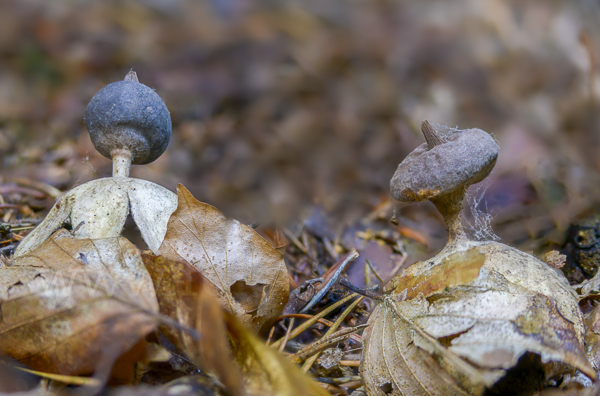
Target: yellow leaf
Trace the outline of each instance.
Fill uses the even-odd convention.
[[[287,360],[273,348],[268,347],[260,340],[241,326],[232,314],[226,313],[225,318],[233,346],[234,354],[241,366],[247,394],[259,396],[325,396],[330,395],[321,386],[307,375],[301,372],[299,368]]]

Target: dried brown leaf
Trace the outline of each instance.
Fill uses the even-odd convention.
[[[326,395],[319,385],[306,376],[296,367],[245,329],[231,312],[225,312],[218,302],[212,288],[195,268],[184,262],[176,262],[149,254],[143,254],[144,259],[156,287],[161,313],[168,315],[183,324],[196,328],[200,333],[201,338],[197,339],[185,331],[166,327],[162,330],[206,372],[216,375],[231,395],[287,395],[291,396],[318,395]],[[234,347],[235,359],[231,349],[230,337]]]
[[[585,345],[586,343],[588,357],[595,370],[600,370],[600,306],[597,306],[589,313],[586,319],[586,325]]]
[[[142,257],[154,283],[161,313],[174,319],[181,324],[197,330],[200,336],[199,338],[180,328],[175,328],[171,326],[161,326],[161,329],[175,345],[187,354],[203,371],[215,375],[225,386],[232,396],[243,395],[240,371],[234,361],[223,317],[223,312],[212,288],[197,269],[187,263],[173,261],[161,256],[156,256],[152,254],[143,254]]]
[[[0,269],[0,352],[8,355],[36,370],[54,373],[74,375],[93,372],[99,363],[108,364],[130,348],[155,327],[154,313],[159,311],[151,279],[143,265],[138,249],[124,238],[88,239],[74,239],[68,231],[61,229],[55,233],[34,251],[17,258],[11,266]]]
[[[428,261],[415,263],[391,282],[384,303],[376,308],[369,321],[369,327],[364,334],[365,349],[361,372],[369,395],[464,394],[479,395],[492,386],[511,369],[526,352],[539,355],[548,378],[576,367],[591,378],[595,378],[595,372],[587,360],[583,348],[583,324],[576,297],[566,281],[544,263],[528,255],[499,243],[473,243],[466,250],[455,253],[444,252]]]
[[[549,265],[554,268],[560,269],[561,268],[565,265],[567,255],[560,254],[560,252],[556,250],[553,250],[547,253],[546,253],[544,257],[544,261]]]
[[[268,242],[249,227],[227,217],[213,206],[197,201],[185,187],[178,185],[178,207],[169,220],[166,235],[159,250],[160,254],[174,261],[185,261],[199,271],[217,289],[218,299],[222,306],[231,312],[247,327],[256,332],[269,327],[277,318],[288,300],[289,290],[288,274],[282,255],[270,246]]]
[[[233,315],[226,313],[225,318],[233,346],[234,354],[241,366],[244,377],[245,390],[249,396],[305,396],[309,395],[320,396],[330,395],[324,389],[308,376],[301,372],[299,368],[287,360],[274,349],[267,346],[259,339],[244,328]]]

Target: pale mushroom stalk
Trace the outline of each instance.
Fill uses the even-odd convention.
[[[121,149],[116,149],[111,152],[113,164],[113,177],[129,177],[130,173],[130,169],[132,160],[132,155],[129,150]]]

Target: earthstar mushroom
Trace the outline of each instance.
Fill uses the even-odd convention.
[[[129,164],[148,164],[157,159],[166,149],[170,140],[172,127],[168,109],[163,101],[155,91],[145,85],[139,83],[135,72],[130,71],[123,81],[114,82],[101,89],[91,100],[86,109],[84,120],[95,148],[104,156],[113,160],[113,177],[127,177],[129,173]]]
[[[430,200],[436,206],[443,216],[449,228],[449,242],[466,237],[460,221],[460,214],[462,210],[462,204],[466,190],[470,185],[480,182],[488,176],[495,164],[499,151],[499,147],[493,138],[487,133],[479,129],[470,129],[459,131],[438,133],[427,120],[420,125],[427,142],[419,146],[400,163],[390,183],[392,197],[400,201],[407,202]]]
[[[15,252],[15,256],[21,256],[40,246],[54,231],[70,222],[74,238],[89,238],[93,239],[115,237],[120,235],[128,215],[131,214],[149,248],[156,254],[166,232],[168,219],[177,207],[177,195],[153,182],[129,177],[130,164],[147,164],[158,158],[165,151],[171,136],[171,119],[165,103],[152,89],[138,82],[136,72],[130,71],[124,80],[110,84],[99,91],[92,99],[86,110],[85,119],[93,144],[100,153],[113,161],[113,177],[94,180],[73,189],[60,198],[43,222],[22,240]]]
[[[499,148],[492,137],[480,129],[453,130],[440,126],[432,126],[426,121],[421,125],[426,141],[406,157],[398,167],[391,181],[391,193],[394,198],[406,202],[431,200],[442,214],[449,228],[449,239],[445,247],[432,258],[414,263],[392,279],[384,288],[383,302],[371,312],[368,327],[363,334],[364,347],[361,374],[368,395],[379,395],[384,388],[388,395],[430,394],[435,395],[456,394],[451,389],[461,389],[466,394],[483,394],[505,378],[526,353],[538,354],[545,378],[556,378],[577,368],[591,379],[596,379],[596,372],[587,359],[583,339],[585,329],[578,297],[564,276],[533,256],[501,243],[493,241],[478,241],[470,239],[462,228],[460,218],[465,192],[469,185],[482,181],[491,171],[497,159]],[[520,384],[509,379],[507,383]],[[437,382],[431,379],[446,378]]]

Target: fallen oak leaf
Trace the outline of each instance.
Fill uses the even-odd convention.
[[[252,229],[226,216],[214,207],[196,200],[184,186],[177,185],[178,205],[169,220],[166,234],[158,254],[175,261],[184,261],[196,269],[215,287],[220,304],[235,315],[244,325],[256,332],[267,329],[277,319],[289,297],[289,288],[288,275],[282,255],[270,246],[268,242]]]
[[[0,323],[0,352],[8,355],[35,370],[66,375],[88,374],[94,372],[100,363],[108,370],[115,359],[155,328],[158,306],[151,279],[143,265],[139,250],[125,238],[110,238],[95,240],[74,238],[67,230],[62,229],[56,232],[39,247],[31,252],[15,259],[11,265],[0,269],[0,307],[2,315]]]
[[[395,302],[386,300],[372,312],[368,323],[370,326],[362,333],[365,347],[360,370],[368,395],[418,395],[422,394],[443,395],[457,394],[455,395],[480,394],[485,388],[485,384],[494,382],[500,377],[499,373],[492,372],[485,376],[447,350],[432,337],[416,326],[395,307]],[[460,386],[456,384],[453,376],[442,368],[448,368],[464,377],[469,382],[463,381]],[[415,309],[411,304],[406,310]],[[461,387],[467,387],[470,391],[464,391]],[[436,371],[435,375],[431,374],[432,369]]]

